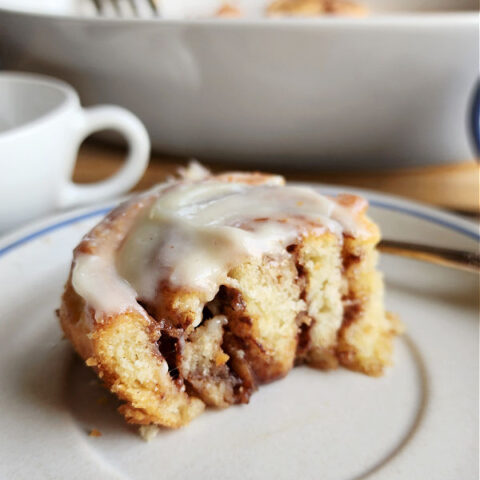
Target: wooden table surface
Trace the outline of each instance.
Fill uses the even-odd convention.
[[[275,173],[284,174],[289,180],[319,182],[323,183],[365,188],[402,196],[408,198],[476,217],[480,215],[479,185],[480,181],[480,168],[476,160],[450,165],[409,168],[405,169],[368,171],[362,172],[302,171],[283,171],[279,169],[269,169]],[[121,166],[125,153],[123,149],[88,141],[81,149],[74,175],[74,180],[81,183],[97,181],[107,177]],[[175,173],[179,166],[186,165],[189,160],[153,154],[148,169],[133,190],[143,190],[164,180],[167,176]],[[214,171],[222,170],[226,167],[218,163],[201,162]],[[227,169],[233,169],[231,163]]]

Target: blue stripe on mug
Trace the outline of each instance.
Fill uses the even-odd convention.
[[[476,85],[472,101],[470,115],[470,132],[476,156],[480,159],[480,81],[478,81]]]

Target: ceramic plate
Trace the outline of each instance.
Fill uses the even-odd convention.
[[[102,389],[95,377],[74,354],[68,342],[63,339],[55,314],[70,264],[72,249],[82,237],[110,207],[79,211],[43,221],[0,240],[0,341],[0,477],[7,479],[97,478],[108,479],[290,479],[355,480],[364,479],[478,479],[478,276],[409,260],[385,256],[380,261],[387,281],[387,307],[400,315],[408,331],[396,340],[394,364],[382,378],[371,378],[341,369],[327,373],[304,367],[294,369],[286,379],[262,387],[247,406],[235,406],[226,410],[211,410],[179,431],[162,431],[148,444],[139,437],[134,427],[126,425],[116,410],[116,400]],[[478,228],[468,221],[405,201],[364,192],[371,202],[371,216],[380,224],[385,236],[471,250],[478,249]],[[103,434],[97,438],[88,434],[94,428]],[[336,194],[335,187],[321,190]]]

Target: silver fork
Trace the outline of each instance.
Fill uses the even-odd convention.
[[[398,255],[410,258],[440,265],[459,269],[471,272],[478,275],[480,272],[480,257],[479,252],[457,250],[399,241],[383,239],[379,244],[378,248],[381,252],[389,254]]]
[[[150,18],[159,16],[159,9],[156,0],[87,0],[93,4],[95,11],[95,15],[108,18],[118,17],[119,18]]]

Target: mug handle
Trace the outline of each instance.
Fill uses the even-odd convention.
[[[150,143],[147,131],[141,121],[129,111],[121,107],[110,105],[103,105],[82,109],[78,113],[77,137],[78,145],[77,150],[84,139],[94,132],[106,129],[118,130],[126,139],[129,147],[129,152],[124,165],[119,171],[106,180],[84,185],[76,184],[67,178],[61,193],[60,206],[64,208],[106,199],[126,192],[135,185],[142,176],[148,164],[150,149]]]

